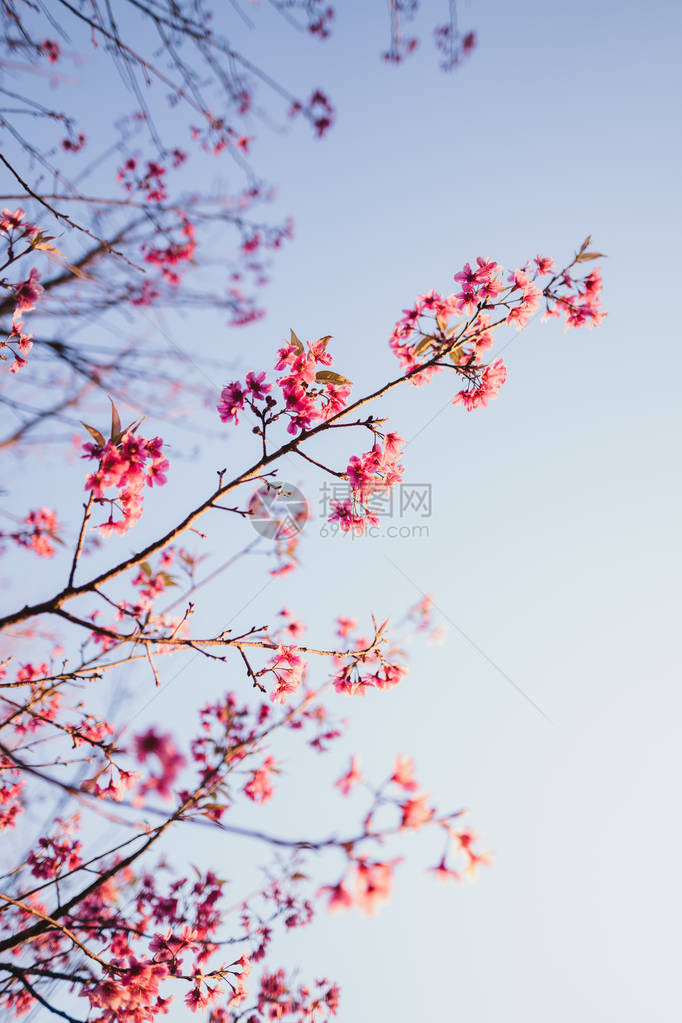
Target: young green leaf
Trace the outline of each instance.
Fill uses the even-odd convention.
[[[582,262],[589,261],[600,258],[605,258],[604,254],[597,252],[589,252],[585,251],[580,253],[576,258],[576,262]]]
[[[431,335],[422,339],[414,348],[412,353],[414,356],[418,356],[424,353],[428,348],[432,347],[435,340]]]
[[[121,435],[121,425],[120,418],[113,401],[111,397],[109,396],[112,411],[111,430],[111,439],[113,443],[117,443]]]
[[[316,372],[316,381],[322,383],[342,384],[349,385],[353,382],[341,375],[332,371],[326,370]]]
[[[82,421],[80,421],[85,428],[96,442],[96,443],[102,447],[104,447],[106,443],[105,439],[101,432]]]
[[[290,343],[296,348],[299,353],[304,353],[304,347],[302,343],[298,338],[292,328],[290,331],[291,338]]]

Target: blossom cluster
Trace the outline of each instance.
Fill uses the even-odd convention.
[[[366,857],[360,857],[354,863],[350,876],[346,876],[334,885],[322,886],[320,893],[329,893],[328,909],[332,912],[353,907],[359,908],[368,915],[372,915],[380,904],[388,900],[392,895],[394,871],[400,860],[396,859],[388,861],[371,861]]]
[[[150,757],[155,757],[161,772],[157,774],[148,772],[144,782],[140,785],[140,796],[144,795],[150,791],[156,791],[162,798],[169,798],[172,794],[172,787],[181,771],[187,762],[185,757],[179,752],[171,735],[164,733],[159,733],[154,727],[150,727],[143,733],[135,737],[134,743],[136,756],[139,763],[144,765]]]
[[[294,117],[302,113],[313,126],[317,138],[322,138],[333,125],[335,113],[333,106],[327,95],[319,89],[315,89],[305,104],[295,99],[291,104],[289,110],[289,116]]]
[[[270,695],[271,701],[283,704],[290,695],[294,695],[298,690],[305,676],[306,665],[295,647],[280,645],[275,655],[267,666],[267,670],[275,676],[276,684]]]
[[[379,519],[368,511],[368,507],[374,495],[390,492],[391,488],[402,479],[403,467],[399,460],[405,440],[396,433],[390,432],[385,435],[383,444],[375,434],[375,442],[371,450],[360,456],[352,456],[348,464],[345,475],[351,486],[351,496],[343,501],[331,500],[332,513],[328,521],[338,523],[343,532],[353,531],[360,536],[368,527],[379,525]]]
[[[372,688],[388,691],[401,682],[407,673],[407,667],[401,663],[403,651],[395,647],[386,648],[384,634],[385,622],[375,630],[374,642],[362,634],[353,634],[357,624],[353,619],[342,617],[338,619],[337,634],[349,643],[349,651],[345,654],[337,653],[332,659],[335,670],[332,680],[333,687],[336,692],[346,696],[366,695],[367,691]]]
[[[465,387],[455,395],[454,401],[471,410],[483,407],[498,394],[507,377],[506,365],[500,357],[487,365],[482,354],[493,347],[495,331],[502,325],[522,330],[539,311],[544,300],[544,318],[564,316],[567,327],[598,326],[606,315],[600,307],[601,277],[598,268],[579,278],[573,267],[600,257],[601,253],[589,252],[589,236],[565,270],[557,270],[553,259],[542,255],[509,273],[504,281],[502,266],[494,260],[479,256],[473,265],[467,262],[453,277],[460,290],[447,295],[432,291],[419,296],[412,307],[404,310],[388,341],[412,385],[420,386],[448,367],[465,381]]]
[[[275,368],[285,373],[277,382],[282,391],[285,407],[290,419],[287,431],[294,435],[303,430],[307,430],[317,419],[325,421],[344,408],[350,393],[350,381],[340,375],[328,370],[318,370],[317,366],[332,366],[332,356],[327,350],[330,337],[324,337],[303,346],[292,330],[290,343],[279,350]]]
[[[272,385],[264,382],[266,376],[265,372],[258,374],[252,371],[246,374],[246,379],[243,385],[238,381],[234,381],[223,387],[217,407],[218,413],[222,422],[233,422],[238,425],[239,421],[238,414],[246,407],[247,402],[252,409],[255,403],[267,402],[267,396],[272,389]]]
[[[193,124],[190,128],[190,133],[193,140],[199,143],[203,151],[216,156],[229,147],[233,147],[244,154],[248,153],[252,138],[243,134],[220,118],[213,118],[201,128]],[[247,88],[238,89],[233,98],[237,105],[237,112],[242,116],[248,112],[251,106],[253,95]]]
[[[11,726],[14,734],[19,737],[34,734],[56,719],[61,703],[61,693],[43,685],[43,679],[50,674],[47,662],[30,662],[20,665],[15,678],[16,685],[30,685],[30,699],[25,707],[13,705],[5,696],[2,701],[9,707],[3,719],[3,727]]]
[[[254,431],[262,434],[265,428],[283,414],[288,420],[287,431],[294,436],[310,428],[317,421],[325,421],[344,409],[350,394],[351,384],[346,378],[330,370],[317,368],[332,366],[332,358],[327,349],[330,337],[324,337],[304,346],[292,330],[290,343],[279,349],[275,369],[284,374],[276,380],[282,394],[282,407],[278,409],[276,399],[271,396],[273,385],[265,382],[266,372],[258,374],[252,371],[247,374],[245,384],[235,380],[223,387],[217,407],[220,418],[223,422],[239,423],[238,414],[248,406],[263,424]]]
[[[126,192],[131,195],[136,192],[142,192],[147,203],[155,203],[162,202],[168,198],[167,188],[165,180],[166,168],[156,160],[147,161],[144,167],[140,167],[138,159],[134,157],[129,157],[118,172],[117,179],[123,186]]]
[[[20,528],[6,533],[0,532],[0,539],[6,536],[20,546],[32,550],[40,557],[51,558],[55,553],[54,543],[63,543],[58,534],[60,526],[55,511],[46,507],[42,507],[30,511],[23,520]]]
[[[10,758],[0,754],[0,833],[16,826],[18,816],[23,812],[24,808],[20,798],[24,785],[24,781],[19,770]]]
[[[474,51],[477,41],[475,32],[471,31],[464,33],[459,33],[451,23],[436,26],[434,30],[434,37],[436,49],[441,56],[440,66],[442,70],[451,71]]]
[[[21,314],[34,309],[42,294],[41,276],[36,268],[31,268],[28,278],[11,283],[4,278],[0,278],[0,287],[7,291],[13,312],[11,326],[6,330],[4,339],[0,339],[0,359],[7,362],[7,356],[1,351],[6,347],[13,359],[9,366],[9,372],[16,373],[27,365],[26,356],[32,347],[33,335],[25,332]],[[0,214],[0,237],[7,247],[7,257],[4,264],[5,267],[28,253],[41,244],[41,235],[37,227],[25,220],[25,211],[21,208],[11,211],[7,208],[3,208]],[[16,251],[23,244],[27,245],[23,251]]]
[[[275,971],[263,973],[260,979],[254,1012],[246,1016],[246,1023],[263,1023],[267,1020],[291,1021],[293,1023],[325,1023],[336,1014],[339,1005],[340,991],[338,986],[324,978],[317,980],[313,986],[303,984],[295,985],[293,981],[287,979],[285,971],[281,968]],[[211,1011],[208,1023],[231,1023],[234,1018],[226,1009],[218,1008]]]
[[[102,434],[94,442],[87,442],[83,445],[84,457],[95,460],[99,463],[97,470],[86,477],[85,489],[92,493],[95,503],[109,506],[109,518],[97,527],[105,537],[114,532],[122,536],[141,518],[143,507],[143,490],[145,483],[149,486],[165,484],[169,464],[162,452],[163,442],[160,436],[147,440],[135,433],[126,431],[105,442]],[[116,497],[105,497],[105,491],[112,487],[118,490]],[[114,519],[114,510],[120,512],[121,518]]]
[[[41,50],[51,64],[56,64],[60,58],[61,52],[61,47],[57,41],[46,38],[41,45]]]
[[[48,837],[39,837],[36,848],[29,851],[28,862],[32,875],[37,878],[46,879],[57,877],[62,870],[70,871],[79,866],[82,861],[82,845],[79,840],[69,838],[70,834],[78,824],[78,818],[66,823],[61,818],[57,818],[56,823],[58,829],[56,834]]]
[[[183,264],[192,262],[196,248],[195,227],[188,218],[183,215],[180,219],[180,225],[181,241],[169,240],[165,246],[142,245],[142,249],[146,263],[157,267],[168,283],[177,287],[180,283],[179,267]],[[171,232],[167,231],[167,235]]]
[[[371,836],[374,832],[374,817],[388,809],[397,814],[396,832],[415,831],[430,825],[444,831],[447,848],[435,866],[428,870],[441,880],[461,880],[464,875],[474,879],[478,868],[490,862],[489,854],[477,851],[474,847],[478,837],[472,829],[461,829],[456,823],[462,812],[439,815],[426,793],[419,794],[413,758],[401,754],[395,757],[393,772],[376,791],[371,784],[367,784],[368,791],[374,793],[373,804],[364,820],[365,834]],[[339,882],[321,887],[320,892],[328,897],[328,909],[334,911],[355,907],[371,915],[391,894],[395,867],[401,862],[400,858],[381,861],[369,861],[365,855],[358,854],[350,846],[347,851],[347,871]],[[347,772],[337,780],[336,784],[343,796],[348,796],[355,787],[365,783],[358,756],[354,754]],[[456,869],[450,864],[454,856],[463,861],[463,869]]]

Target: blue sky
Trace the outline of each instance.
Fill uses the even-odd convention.
[[[397,615],[428,591],[450,636],[446,646],[415,648],[410,676],[398,690],[351,704],[351,746],[382,774],[395,751],[413,752],[424,786],[454,807],[467,806],[496,863],[474,886],[446,889],[419,876],[434,856],[419,844],[401,871],[395,899],[370,921],[353,915],[324,918],[280,947],[306,976],[331,975],[343,985],[340,1022],[425,1019],[569,1023],[578,1015],[607,1020],[671,1019],[678,1004],[675,906],[679,906],[679,689],[680,341],[676,312],[679,266],[679,8],[672,4],[466,4],[460,18],[479,33],[479,49],[450,77],[438,72],[427,34],[438,5],[425,4],[423,49],[401,69],[382,66],[384,5],[348,4],[331,40],[318,48],[267,21],[264,45],[271,70],[301,88],[323,83],[338,108],[338,124],[321,144],[302,133],[256,140],[254,155],[276,170],[280,209],[296,216],[296,240],[275,263],[264,322],[229,334],[218,315],[199,319],[208,351],[229,351],[239,371],[267,368],[290,326],[303,338],[332,334],[337,369],[368,391],[395,370],[386,339],[401,309],[429,287],[450,291],[453,272],[480,253],[513,267],[540,252],[563,262],[589,232],[608,258],[603,268],[608,319],[600,330],[564,333],[560,325],[534,322],[504,352],[510,379],[489,409],[468,414],[449,405],[450,380],[393,395],[381,406],[408,441],[405,478],[433,485],[429,536],[355,541],[320,537],[314,520],[302,545],[302,569],[263,593],[264,616],[286,603],[326,636],[334,613]],[[340,775],[346,756],[301,775],[292,764],[272,819],[294,829],[308,797],[319,801],[315,833],[325,833],[344,809],[319,781]],[[212,588],[203,621],[217,629],[260,587],[261,561],[248,561]],[[203,671],[161,693],[141,718],[180,728],[198,689],[208,697],[223,684],[215,672]],[[189,486],[205,486],[217,464],[238,462],[243,441],[233,434],[170,482],[163,517],[184,509]],[[254,851],[207,841],[201,857],[246,866]],[[226,556],[249,538],[249,525],[229,522],[218,544]],[[320,479],[291,465],[291,479],[315,502]],[[180,346],[189,342],[187,322],[170,317],[170,334]],[[348,448],[324,448],[341,463]]]

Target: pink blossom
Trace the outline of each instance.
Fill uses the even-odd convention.
[[[0,217],[0,232],[7,234],[20,227],[22,221],[25,216],[25,211],[21,208],[17,208],[13,213],[7,208],[3,208]]]
[[[234,382],[222,388],[220,399],[217,406],[218,411],[221,421],[227,422],[233,419],[236,425],[239,421],[237,413],[244,408],[245,400],[245,395],[240,382]]]
[[[430,821],[433,817],[435,812],[433,808],[428,806],[428,796],[422,795],[408,800],[401,805],[402,817],[400,825],[401,829],[418,829]]]
[[[357,861],[355,881],[356,892],[354,901],[356,905],[370,916],[379,904],[389,898],[392,892],[393,874],[394,868],[398,860],[386,862],[369,862],[364,858]]]
[[[261,400],[272,390],[272,385],[264,383],[266,373],[264,372],[257,374],[253,372],[248,372],[246,378],[246,383],[247,389],[254,399]]]
[[[40,281],[40,275],[34,267],[30,272],[28,279],[14,286],[14,296],[16,303],[16,313],[32,310],[39,299],[43,291]]]
[[[249,780],[244,786],[243,791],[248,798],[257,803],[262,804],[269,800],[273,796],[274,790],[270,782],[270,776],[275,764],[274,757],[268,756],[261,767],[253,772]]]
[[[478,384],[473,389],[460,391],[453,400],[453,404],[462,403],[467,411],[486,406],[490,400],[496,397],[507,378],[507,371],[502,359],[498,358],[489,366],[485,369]]]
[[[352,787],[363,780],[363,776],[359,768],[359,756],[353,755],[351,759],[350,767],[346,774],[337,780],[335,784],[340,790],[343,796],[347,796],[350,792]]]
[[[59,59],[61,51],[60,45],[55,40],[46,39],[41,43],[41,48],[50,63],[53,64],[57,63]]]
[[[550,257],[544,257],[536,254],[535,261],[539,275],[549,275],[555,268],[555,261]]]
[[[356,628],[358,623],[355,619],[345,616],[338,616],[336,620],[337,624],[337,635],[342,638],[345,638],[352,630]]]
[[[143,763],[151,756],[157,757],[161,770],[161,775],[151,775],[146,779],[141,788],[142,793],[152,790],[156,791],[163,797],[168,798],[171,794],[171,788],[186,763],[185,757],[179,752],[170,734],[158,733],[154,727],[149,727],[146,732],[135,736],[134,741],[135,752],[138,762]]]
[[[88,442],[83,445],[84,457],[99,460],[98,470],[86,478],[85,489],[91,491],[96,502],[102,505],[109,503],[110,513],[108,520],[98,528],[105,537],[113,532],[123,534],[140,519],[142,514],[144,485],[162,484],[166,482],[167,461],[161,454],[163,442],[159,436],[147,441],[138,435],[126,433],[115,441],[107,441],[104,446]],[[118,499],[105,497],[105,492],[110,486],[118,489]],[[124,517],[116,521],[113,516],[114,505],[118,507]],[[151,464],[147,465],[147,459],[151,459]]]
[[[274,658],[266,668],[273,672],[277,681],[276,687],[270,695],[271,701],[284,704],[289,694],[295,694],[300,687],[305,669],[305,664],[294,648],[280,645]]]
[[[395,760],[394,771],[390,780],[400,786],[407,791],[416,791],[418,787],[414,774],[414,759],[405,755],[397,755]]]
[[[328,892],[329,894],[328,908],[330,912],[335,912],[343,909],[350,908],[353,904],[353,896],[342,880],[335,885],[323,886],[319,891],[317,895]]]
[[[435,867],[429,868],[430,872],[434,874],[440,881],[457,881],[461,880],[460,874],[455,870],[447,866],[445,854]]]

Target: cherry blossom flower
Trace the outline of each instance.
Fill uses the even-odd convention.
[[[14,297],[16,304],[16,313],[32,310],[42,294],[43,289],[40,283],[41,276],[34,267],[30,272],[28,279],[27,279],[14,286]]]
[[[270,776],[276,762],[272,756],[268,756],[261,767],[253,771],[249,780],[245,785],[243,789],[245,795],[254,802],[262,804],[272,798],[274,791],[270,781]]]
[[[428,796],[422,795],[408,800],[401,805],[402,818],[400,825],[401,829],[418,829],[428,822],[433,818],[435,811],[432,807],[428,806]]]
[[[157,759],[162,773],[158,775],[150,774],[140,788],[141,795],[154,789],[164,798],[169,798],[172,793],[172,787],[186,762],[185,758],[178,750],[170,734],[159,733],[153,726],[134,738],[134,744],[135,754],[139,763],[145,763],[151,755]]]
[[[394,869],[399,860],[384,862],[370,862],[363,858],[356,863],[354,904],[368,915],[372,915],[379,904],[389,899],[392,892]]]
[[[334,783],[340,790],[343,796],[348,796],[353,786],[364,780],[359,767],[359,757],[356,755],[352,755],[349,771]]]
[[[276,678],[276,688],[269,694],[272,702],[285,703],[288,696],[296,693],[300,687],[305,669],[305,664],[295,648],[280,645],[272,661],[266,666],[266,670],[273,672]]]
[[[414,775],[414,761],[411,757],[401,754],[396,756],[394,770],[390,780],[398,785],[407,791],[415,791],[419,788]]]
[[[343,909],[349,908],[353,905],[354,901],[352,894],[345,885],[343,881],[339,881],[336,885],[324,886],[319,890],[318,894],[329,893],[328,908],[330,912],[336,912]]]
[[[60,58],[61,50],[59,43],[50,39],[45,39],[41,45],[42,52],[43,52],[51,64],[56,64]]]

